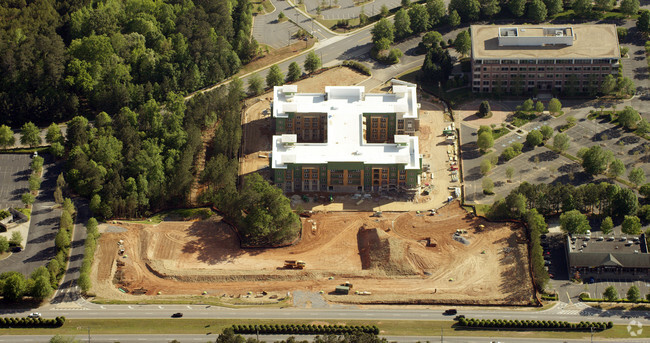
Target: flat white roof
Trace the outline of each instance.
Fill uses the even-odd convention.
[[[365,94],[365,87],[335,87],[326,87],[326,94],[305,94],[297,93],[292,96],[285,95],[281,87],[274,87],[273,117],[288,118],[287,112],[306,113],[327,113],[327,143],[287,143],[287,135],[274,135],[272,141],[272,168],[286,168],[286,163],[307,164],[320,164],[330,162],[362,162],[366,164],[404,164],[406,169],[420,169],[418,137],[395,135],[395,143],[366,143],[363,137],[363,113],[396,113],[398,118],[417,118],[418,112],[415,87],[394,86],[393,93],[383,94]]]

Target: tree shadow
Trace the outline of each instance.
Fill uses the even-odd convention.
[[[182,248],[182,252],[188,254],[196,254],[198,261],[212,265],[220,263],[233,263],[235,259],[245,253],[250,254],[258,254],[267,249],[249,249],[245,250],[241,248],[241,243],[239,238],[232,227],[218,218],[196,222],[186,229],[187,236],[196,237],[191,241],[187,242]]]
[[[553,161],[559,158],[559,154],[555,152],[550,150],[547,150],[531,156],[528,160],[531,162],[535,162],[536,158],[537,159],[541,162],[548,162]]]

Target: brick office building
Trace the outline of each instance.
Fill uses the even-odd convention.
[[[552,26],[524,25],[514,26],[472,25],[470,29],[472,40],[471,63],[473,92],[489,93],[494,92],[512,93],[536,91],[546,93],[559,92],[573,86],[575,93],[588,92],[595,87],[598,88],[605,77],[610,74],[617,75],[620,58],[620,52],[616,28],[613,24]]]
[[[325,87],[325,93],[297,93],[297,85],[274,86],[273,114],[276,134],[272,139],[271,165],[275,184],[286,192],[348,192],[411,189],[418,187],[421,168],[418,137],[414,135],[419,127],[418,106],[415,85],[404,85],[394,84],[391,93],[366,94],[364,87]]]

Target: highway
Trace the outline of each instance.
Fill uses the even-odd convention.
[[[426,342],[467,343],[487,343],[491,342],[516,343],[547,343],[564,342],[568,343],[587,342],[590,340],[562,339],[532,338],[494,337],[448,336],[441,336],[380,336],[391,342],[407,343]],[[124,343],[158,342],[169,342],[175,339],[181,343],[192,342],[211,342],[216,341],[218,334],[203,334],[155,335],[124,335],[120,334],[104,335],[92,335],[91,331],[90,341],[97,343],[113,343],[117,342]],[[0,336],[0,342],[48,342],[51,336],[33,335],[25,335],[23,336]],[[260,335],[259,339],[268,342],[273,342],[287,339],[291,335]],[[81,333],[74,338],[82,342],[88,342],[88,334]],[[646,340],[632,339],[624,339],[616,342],[633,343],[647,342]],[[309,336],[295,335],[296,341],[311,340],[315,336]],[[599,340],[594,338],[593,342],[606,342],[606,340]],[[246,338],[250,337],[255,338],[255,335],[247,335]],[[83,328],[79,330],[83,333]],[[494,334],[498,335],[498,331]]]

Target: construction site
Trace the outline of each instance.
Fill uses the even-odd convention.
[[[216,215],[204,221],[164,221],[157,225],[124,223],[104,224],[92,271],[93,285],[90,293],[101,299],[133,300],[172,298],[187,296],[207,296],[259,303],[276,301],[297,290],[319,293],[329,302],[360,304],[462,304],[525,305],[531,302],[534,292],[530,277],[524,228],[510,223],[490,223],[468,214],[456,201],[434,212],[382,212],[316,212],[302,219],[303,227],[300,239],[291,246],[269,249],[241,249],[235,230]]]

